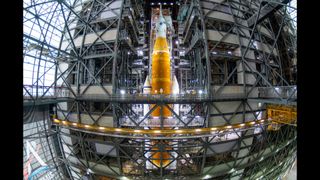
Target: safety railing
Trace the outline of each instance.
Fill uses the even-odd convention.
[[[214,56],[234,56],[241,57],[241,53],[239,52],[227,51],[223,51],[215,50],[210,53]]]
[[[100,50],[88,51],[85,53],[84,57],[89,56],[94,56],[106,54],[110,54],[113,52],[107,49],[102,49],[104,50]]]
[[[267,108],[267,115],[268,119],[272,119],[273,121],[273,123],[272,124],[268,126],[268,130],[279,130],[280,126],[280,124],[286,124],[294,126],[298,125],[297,124],[297,110],[295,106],[274,105],[268,105]]]
[[[65,98],[70,97],[70,91],[67,87],[59,86],[51,87],[53,86],[45,86],[27,85],[23,85],[23,98],[26,100],[33,99],[37,99],[44,98],[42,99],[53,98]]]
[[[139,123],[139,126],[144,127],[148,126],[149,127],[161,127],[161,124],[163,124],[163,127],[184,127],[186,123],[187,125],[188,123],[188,127],[203,126],[204,124],[204,118],[200,116],[190,117],[192,116],[183,116],[179,119],[176,117],[171,117],[165,118],[162,120],[161,118],[157,117],[142,119],[145,117],[138,117],[140,118],[124,116],[119,119],[119,124],[123,126],[136,126],[137,123]]]
[[[88,95],[83,95],[79,97],[76,97],[80,100],[103,100],[112,102],[127,102],[140,103],[138,102],[145,103],[162,103],[160,102],[167,103],[192,103],[192,102],[196,103],[209,101],[213,101],[226,100],[231,99],[231,100],[244,98],[245,97],[241,94],[228,94],[216,96],[212,95],[204,94],[169,94],[171,95],[158,94],[154,95],[150,94],[115,94],[108,96],[101,94],[92,94]]]
[[[194,92],[196,93],[176,94],[172,94],[168,95],[162,94],[114,94],[110,95],[100,94],[89,94],[75,97],[78,99],[83,100],[100,100],[114,102],[129,102],[154,103],[162,102],[167,103],[196,103],[212,101],[233,100],[246,98],[243,94],[235,93],[237,94],[218,94],[220,95],[202,93]],[[24,85],[23,92],[24,99],[31,99],[35,97],[37,92],[36,90],[38,87],[38,98],[48,98],[71,97],[71,93],[68,87],[58,86],[54,87],[46,86],[34,86]],[[295,100],[297,97],[297,93],[296,86],[280,86],[276,87],[259,87],[258,89],[259,93],[258,98],[280,98],[290,100]]]
[[[280,98],[284,99],[293,100],[297,98],[297,87],[295,86],[275,86],[273,87],[262,87],[258,88],[259,94],[259,98]]]

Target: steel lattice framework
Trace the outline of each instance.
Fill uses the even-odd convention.
[[[290,0],[198,0],[176,1],[166,8],[171,12],[176,13],[177,17],[172,16],[172,46],[172,66],[179,85],[179,93],[171,95],[150,95],[142,94],[145,80],[149,72],[152,35],[147,33],[152,28],[148,12],[158,4],[139,0],[24,0],[24,102],[26,115],[23,122],[26,126],[41,122],[44,129],[38,128],[33,135],[25,133],[25,140],[32,138],[49,147],[44,153],[50,154],[49,162],[57,179],[102,179],[107,177],[117,179],[226,179],[234,178],[243,179],[275,179],[284,175],[290,168],[296,158],[296,126],[280,123],[276,129],[270,130],[268,123],[242,128],[227,128],[231,126],[268,119],[266,109],[268,104],[296,105],[296,38],[295,19],[290,16],[297,9],[291,5]],[[150,143],[151,135],[118,135],[116,129],[148,130],[152,127],[194,130],[208,128],[225,127],[229,130],[220,130],[214,133],[163,136],[154,144]],[[155,166],[151,153],[170,151],[170,163],[165,166]],[[170,122],[161,115],[157,121],[149,117],[157,107],[170,109],[172,116]],[[86,129],[92,126],[103,128],[116,128],[114,133],[93,132]],[[27,116],[27,113],[42,112],[41,120]],[[66,122],[59,125],[53,122],[54,118]],[[149,109],[150,104],[156,105]],[[75,128],[80,124],[82,128]]]

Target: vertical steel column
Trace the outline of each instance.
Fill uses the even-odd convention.
[[[70,170],[70,168],[67,162],[68,162],[67,158],[66,157],[64,151],[65,153],[61,140],[60,127],[56,126],[56,130],[57,134],[58,143],[62,156],[62,158],[64,162],[66,168],[69,176],[72,179],[70,180],[74,180],[74,179]]]
[[[208,49],[208,43],[207,32],[204,20],[203,14],[200,3],[200,0],[195,0],[195,4],[198,9],[200,15],[201,25],[203,29],[202,31],[204,40],[203,39],[204,45],[205,54],[206,64],[207,82],[204,91],[205,92],[210,95],[212,93],[211,80],[211,70],[209,54]]]

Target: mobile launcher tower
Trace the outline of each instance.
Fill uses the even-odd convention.
[[[57,134],[60,155],[61,171],[72,179],[80,179],[84,176],[93,179],[248,179],[266,178],[271,179],[283,176],[295,161],[296,145],[296,58],[295,31],[290,14],[293,8],[289,5],[291,1],[228,1],[218,0],[202,1],[196,0],[156,2],[149,2],[129,0],[105,1],[90,1],[58,2],[66,13],[62,15],[67,24],[59,50],[57,64],[59,70],[56,75],[55,90],[56,94],[52,122],[54,130]],[[56,87],[63,87],[64,94],[59,94],[61,89]]]

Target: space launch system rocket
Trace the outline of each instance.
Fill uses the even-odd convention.
[[[167,32],[167,28],[165,20],[162,13],[162,8],[160,4],[160,12],[158,20],[156,24],[156,38],[153,49],[152,56],[151,82],[151,94],[155,95],[158,94],[162,94],[166,95],[171,94],[172,88],[171,76],[170,55],[166,34]],[[159,167],[164,167],[172,161],[168,159],[172,156],[168,153],[169,148],[166,148],[158,152],[153,153],[152,158],[153,158],[152,162]],[[163,107],[162,112],[162,117],[167,118],[172,115],[171,111],[167,107]],[[158,106],[150,115],[155,118],[161,116],[161,110]],[[159,151],[159,147],[155,147],[160,142],[156,141],[150,142],[154,145],[153,150],[155,151]],[[168,145],[165,141],[163,145]],[[157,127],[152,129],[158,129]],[[152,104],[151,108],[154,106]]]
[[[160,4],[160,14],[158,20],[156,24],[156,38],[153,50],[152,57],[151,91],[151,94],[165,94],[163,95],[171,94],[172,89],[171,86],[172,86],[171,77],[170,54],[166,36],[167,30],[166,23],[164,18],[162,14],[162,8]],[[171,112],[170,111],[167,107],[163,107],[163,117],[167,117],[171,116]],[[159,117],[161,113],[160,112],[160,107],[158,107],[150,114],[154,117]]]

